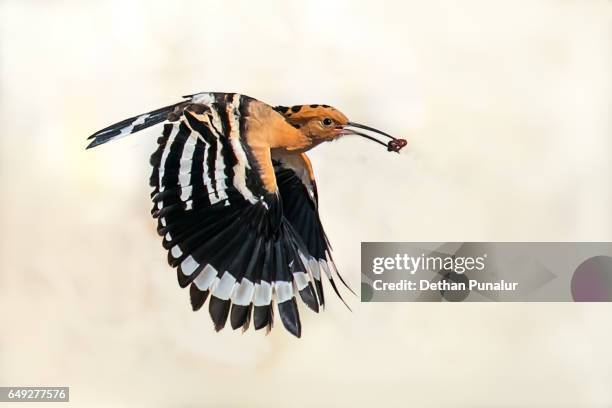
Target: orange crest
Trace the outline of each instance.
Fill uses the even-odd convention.
[[[295,105],[291,107],[279,106],[273,108],[278,112],[284,116],[287,121],[297,127],[313,119],[323,120],[326,118],[333,120],[338,125],[344,125],[348,122],[348,118],[340,111],[328,105],[310,104],[312,105]]]

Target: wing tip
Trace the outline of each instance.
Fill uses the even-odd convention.
[[[212,295],[209,304],[209,313],[213,322],[215,331],[218,332],[224,328],[228,318],[231,302],[229,299],[225,300],[215,297],[217,296]]]
[[[206,301],[209,294],[209,290],[202,291],[197,287],[195,283],[192,283],[190,287],[190,301],[193,311],[197,311],[203,306]]]
[[[101,145],[99,144],[103,144],[104,143],[98,140],[100,139],[94,139],[87,145],[85,149],[87,150],[95,147]],[[88,140],[90,139],[89,137]]]
[[[278,309],[281,320],[285,329],[298,338],[301,338],[301,323],[298,309],[296,299],[295,297],[290,298],[292,299],[277,304]]]
[[[242,305],[232,304],[230,315],[230,323],[233,330],[237,330],[237,329],[242,327],[243,333],[246,331],[245,326],[248,320],[250,320],[250,316],[252,304],[246,305]]]

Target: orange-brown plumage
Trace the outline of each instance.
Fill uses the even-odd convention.
[[[249,105],[249,117],[247,123],[247,140],[258,162],[260,170],[260,175],[268,191],[274,192],[276,187],[271,158],[283,156],[298,163],[302,166],[308,166],[310,177],[314,180],[311,166],[307,158],[303,153],[322,142],[335,139],[340,136],[337,127],[348,123],[346,116],[334,108],[317,105],[303,105],[298,110],[295,106],[284,115],[265,104],[258,101]],[[325,119],[332,121],[328,124],[324,123]],[[295,155],[295,159],[288,158]]]
[[[308,149],[301,150],[305,151],[325,141],[333,140],[341,136],[339,128],[348,124],[348,118],[340,111],[328,105],[296,105],[289,108],[281,106],[274,108],[285,117],[286,122],[297,129],[303,134],[310,139],[311,142]]]

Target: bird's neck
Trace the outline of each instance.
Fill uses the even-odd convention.
[[[312,140],[300,131],[288,123],[283,116],[267,105],[258,101],[254,101],[249,104],[249,111],[248,130],[247,135],[249,144],[252,148],[263,147],[270,149],[284,149],[290,151],[303,151],[307,150],[313,146]]]

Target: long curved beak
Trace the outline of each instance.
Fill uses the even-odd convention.
[[[407,140],[396,138],[384,132],[374,128],[353,122],[349,122],[345,125],[339,127],[339,135],[355,135],[363,137],[373,141],[386,147],[389,152],[393,151],[398,153],[403,147],[407,145]],[[354,129],[352,128],[362,129],[391,139],[386,143],[369,134]]]

